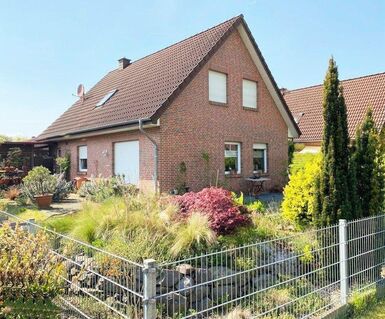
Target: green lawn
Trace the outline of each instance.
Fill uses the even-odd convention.
[[[365,313],[360,315],[354,316],[354,319],[385,319],[385,300],[381,300],[375,305],[374,305],[368,309]]]

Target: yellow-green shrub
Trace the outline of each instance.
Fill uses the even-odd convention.
[[[303,169],[299,170],[294,174],[292,175],[288,184],[284,189],[284,199],[282,203],[282,214],[284,218],[293,222],[298,226],[302,227],[308,224],[312,221],[313,209],[313,200],[315,184],[315,180],[320,171],[320,157],[316,156],[311,162],[306,163]]]
[[[319,154],[311,153],[294,153],[292,162],[290,166],[290,174],[296,174],[299,170],[303,170],[308,163],[313,162],[318,156],[319,158]]]

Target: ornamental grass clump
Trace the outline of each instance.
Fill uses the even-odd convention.
[[[222,235],[232,233],[237,227],[244,226],[251,224],[251,220],[249,214],[242,214],[240,210],[241,206],[237,206],[234,202],[231,192],[221,188],[209,187],[211,188],[206,188],[199,192],[190,192],[175,198],[176,203],[180,206],[180,214],[184,217],[188,217],[194,212],[198,211],[208,216],[211,229],[218,235]]]
[[[193,212],[188,218],[186,222],[181,225],[177,225],[180,227],[175,227],[175,235],[174,244],[171,248],[171,253],[176,256],[180,255],[184,252],[188,252],[200,250],[203,250],[216,241],[216,236],[214,232],[210,227],[210,224],[208,216],[198,212]]]
[[[60,293],[62,286],[61,275],[63,271],[63,266],[59,259],[50,251],[48,238],[44,233],[40,232],[35,235],[30,234],[17,225],[13,230],[8,223],[4,223],[0,229],[0,299],[12,301],[19,300],[32,300],[37,301],[50,300]]]
[[[13,186],[4,192],[4,197],[7,199],[11,200],[15,200],[21,193],[21,192],[20,188],[16,186]]]

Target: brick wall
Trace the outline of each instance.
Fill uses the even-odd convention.
[[[234,190],[247,190],[247,185],[244,178],[253,174],[252,155],[252,147],[254,143],[266,143],[268,147],[268,175],[271,179],[266,188],[281,188],[286,180],[285,174],[287,163],[287,127],[266,87],[238,33],[233,32],[206,64],[161,116],[159,128],[147,129],[158,142],[160,147],[159,160],[159,183],[162,192],[168,192],[177,185],[179,164],[184,161],[187,166],[187,184],[195,191],[207,186],[209,178],[214,182],[218,170],[220,183]],[[113,142],[139,140],[140,146],[140,186],[145,189],[152,187],[153,163],[153,147],[150,141],[138,131],[95,136],[87,138],[60,142],[58,146],[63,154],[68,151],[71,155],[71,178],[81,175],[78,171],[78,159],[77,148],[81,145],[88,145],[88,177],[100,175],[107,177],[113,175]],[[226,106],[210,104],[208,97],[208,73],[210,69],[228,74],[228,102]],[[236,176],[224,176],[224,146],[225,142],[241,142],[241,174]],[[257,110],[243,109],[242,104],[242,78],[258,81],[258,93]],[[202,152],[207,152],[210,156],[210,173],[206,173]]]
[[[207,175],[204,168],[204,162],[201,155],[203,151],[208,152],[211,158],[211,174],[215,176],[218,169],[220,180],[229,187],[236,190],[246,190],[247,186],[244,178],[253,174],[252,155],[252,147],[254,143],[268,143],[268,172],[271,182],[267,184],[267,188],[279,188],[283,186],[286,179],[285,174],[287,163],[288,129],[238,33],[233,32],[206,64],[161,116],[160,139],[160,186],[162,191],[168,191],[176,186],[178,175],[178,166],[183,161],[187,166],[187,184],[194,190],[198,190],[207,185]],[[209,103],[208,94],[208,69],[228,73],[228,102],[227,106],[214,105]],[[241,142],[242,173],[236,177],[225,177],[224,172],[224,142]],[[258,81],[258,92],[257,111],[242,108],[242,78]]]
[[[98,176],[109,177],[113,175],[113,144],[116,142],[139,140],[139,148],[140,170],[139,174],[140,178],[140,187],[144,189],[150,189],[153,185],[154,152],[152,143],[144,135],[138,131],[125,132],[95,136],[58,143],[58,149],[60,149],[62,155],[69,153],[71,157],[71,170],[70,175],[72,179],[78,176]],[[86,173],[78,172],[78,146],[87,145],[88,157],[88,168]],[[155,140],[159,140],[159,128],[146,129]]]

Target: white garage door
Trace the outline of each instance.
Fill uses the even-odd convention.
[[[124,176],[126,182],[138,185],[139,179],[139,141],[131,141],[127,142],[119,142],[114,144],[114,171],[115,175]]]

